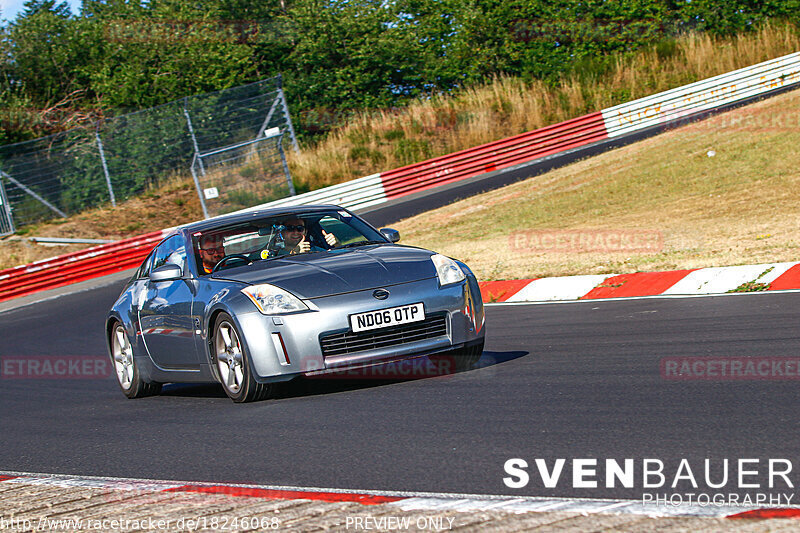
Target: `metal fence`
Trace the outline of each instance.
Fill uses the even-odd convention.
[[[6,235],[14,232],[15,230],[12,219],[10,206],[5,193],[5,189],[3,185],[2,179],[0,179],[0,235]]]
[[[295,194],[282,146],[282,135],[278,128],[274,128],[258,138],[209,151],[196,154],[191,167],[192,175],[198,191],[202,191],[200,197],[203,213],[206,218],[239,210]]]
[[[171,179],[187,177],[196,156],[264,137],[265,132],[278,129],[297,151],[297,143],[279,76],[250,84],[203,95],[189,97],[153,108],[100,121],[92,125],[21,143],[0,146],[0,181],[6,187],[0,212],[0,235],[13,232],[14,228],[56,217],[64,217],[86,209],[124,200]],[[280,171],[289,172],[283,164]],[[8,220],[2,223],[4,211]],[[277,150],[274,139],[270,144]],[[288,174],[282,177],[290,181]]]

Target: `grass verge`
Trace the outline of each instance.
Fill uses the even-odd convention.
[[[565,275],[625,273],[800,260],[800,91],[793,91],[504,187],[397,223],[403,243],[427,247],[467,262],[481,280],[530,278]]]

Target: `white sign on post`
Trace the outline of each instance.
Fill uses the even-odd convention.
[[[217,188],[215,187],[210,187],[212,188],[208,188],[204,189],[204,195],[206,199],[211,199],[218,198],[219,196],[219,192]]]

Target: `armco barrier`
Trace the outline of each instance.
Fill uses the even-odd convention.
[[[800,83],[800,51],[758,64],[606,109],[561,123],[483,145],[319,190],[272,202],[258,207],[332,203],[356,210],[381,204],[394,199],[431,188],[528,162],[611,138],[624,137],[654,126],[678,125],[704,113]]]
[[[522,162],[543,157],[606,139],[607,134],[601,113],[593,113],[575,119],[476,147],[383,173],[381,177],[385,195],[387,200],[396,198],[470,177],[509,167]]]
[[[602,113],[609,137],[620,137],[650,127],[660,125],[667,125],[671,122],[679,123],[694,115],[728,105],[779,89],[800,83],[800,52],[762,63],[640,99],[635,101],[605,109]]]
[[[161,239],[172,230],[166,229],[111,243],[13,268],[0,271],[0,302],[39,291],[59,287],[132,268],[138,265]]]
[[[268,203],[254,208],[330,203],[356,210],[362,210],[411,194],[539,159],[599,142],[609,138],[621,138],[655,126],[678,125],[696,116],[781,89],[800,84],[800,52],[779,58],[623,104],[550,126],[451,154],[303,194]],[[164,232],[156,232],[135,238],[0,272],[0,301],[29,293],[107,274],[135,266],[161,238]]]

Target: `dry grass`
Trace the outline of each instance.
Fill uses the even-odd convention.
[[[402,109],[359,115],[314,147],[307,147],[300,154],[288,153],[292,176],[302,189],[314,189],[471,147],[538,128],[594,111],[784,55],[800,49],[800,38],[794,27],[766,25],[760,31],[728,39],[713,39],[706,35],[688,35],[676,41],[674,49],[668,47],[646,50],[618,63],[602,76],[586,74],[565,79],[555,88],[540,82],[527,83],[515,78],[498,78],[491,84],[466,90],[453,95],[434,95],[428,99],[421,99]]]
[[[405,243],[429,248],[466,261],[481,280],[597,273],[622,273],[782,261],[800,261],[800,91],[793,91],[551,172],[396,223]],[[548,252],[529,244],[532,230],[554,235],[562,230],[577,231],[580,237],[602,230],[623,234],[645,229],[661,236],[663,245],[656,251],[613,250],[587,251],[587,246]]]

